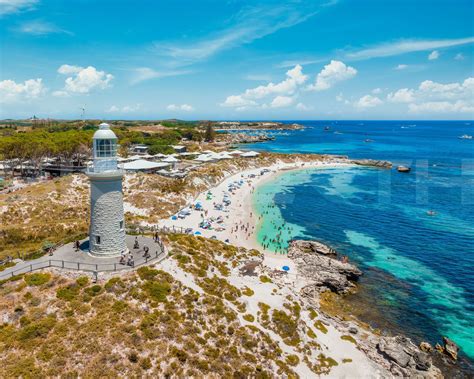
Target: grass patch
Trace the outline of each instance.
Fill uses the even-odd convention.
[[[24,280],[28,286],[40,286],[47,283],[51,279],[51,275],[48,273],[35,273],[27,275],[24,276]]]

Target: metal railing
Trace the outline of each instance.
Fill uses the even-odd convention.
[[[61,269],[91,272],[115,272],[133,269],[166,256],[164,246],[161,242],[157,243],[160,249],[146,256],[133,261],[132,265],[123,264],[119,262],[109,263],[97,263],[79,262],[51,259],[29,264],[21,268],[2,274],[0,271],[0,280],[8,279],[18,275],[29,273],[38,270],[52,267]]]

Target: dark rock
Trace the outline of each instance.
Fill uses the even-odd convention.
[[[353,334],[357,334],[358,333],[358,329],[355,327],[351,327],[348,329],[349,333]]]
[[[404,368],[408,366],[408,365],[412,356],[406,352],[403,345],[398,342],[402,338],[397,337],[387,338],[381,339],[377,346],[378,350],[388,359],[397,363],[400,367]]]
[[[414,362],[415,360],[415,365],[416,369],[423,371],[428,371],[431,366],[432,362],[431,359],[428,354],[427,354],[423,352],[416,352],[413,356]]]
[[[458,354],[459,348],[453,341],[446,337],[443,337],[444,349],[444,353],[446,354],[455,360],[457,360],[457,356]]]
[[[436,343],[435,348],[438,352],[442,353],[444,352],[444,348],[438,343]]]

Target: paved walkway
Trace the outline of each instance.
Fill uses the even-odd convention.
[[[112,271],[129,270],[149,262],[164,258],[167,255],[161,245],[149,237],[126,235],[126,243],[128,248],[133,256],[134,263],[133,267],[122,264],[120,264],[120,257],[103,258],[91,256],[88,252],[88,239],[82,240],[80,250],[76,251],[73,243],[66,244],[56,249],[52,255],[47,254],[37,259],[26,261],[21,261],[12,267],[0,272],[0,280],[6,279],[12,276],[44,268],[51,267],[63,268],[68,270],[91,271],[101,272],[106,271]],[[144,258],[144,246],[148,246],[150,257]],[[132,249],[136,238],[137,238],[139,243],[139,249]]]

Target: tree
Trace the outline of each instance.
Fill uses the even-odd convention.
[[[213,128],[211,123],[209,122],[206,127],[205,136],[205,138],[204,136],[206,142],[210,142],[214,141],[215,137],[215,132]]]

